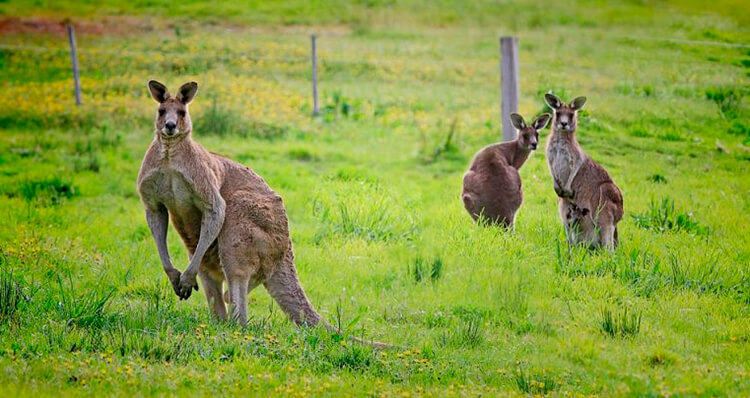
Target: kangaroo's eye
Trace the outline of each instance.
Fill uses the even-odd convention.
[[[186,113],[184,110],[180,110],[176,113],[178,113],[179,117],[183,117],[187,114]]]
[[[165,112],[165,110],[163,109],[159,109],[158,112],[159,116],[164,116]]]

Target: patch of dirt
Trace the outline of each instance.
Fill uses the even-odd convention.
[[[166,20],[159,18],[127,16],[111,16],[94,19],[76,19],[72,22],[77,35],[84,35],[123,36],[148,32],[164,32],[174,30],[177,26],[186,32],[209,29],[237,32],[245,31],[252,34],[309,34],[314,32],[319,34],[333,36],[351,34],[351,29],[344,25],[330,25],[316,26],[298,25],[292,26],[244,25],[227,21],[208,20],[204,21],[196,21],[188,19],[178,19]],[[0,35],[27,34],[34,34],[62,36],[67,36],[66,26],[71,20],[67,18],[41,17],[0,17]]]
[[[111,35],[120,36],[140,32],[155,30],[149,19],[143,19],[124,17],[106,17],[98,20],[77,20],[73,22],[76,34],[93,35]],[[64,36],[67,34],[66,25],[70,22],[69,19],[45,17],[4,17],[0,19],[0,35],[25,34],[46,34],[60,36]]]

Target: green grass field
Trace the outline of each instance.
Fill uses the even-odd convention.
[[[0,1],[0,395],[174,395],[442,395],[748,396],[750,389],[750,7],[745,1],[646,1],[606,2],[476,1],[465,4],[442,1],[405,0],[252,2],[83,1]],[[150,77],[164,82],[173,90],[188,79],[200,82],[199,94],[191,107],[195,140],[254,169],[285,199],[301,282],[317,310],[347,334],[405,345],[409,350],[375,351],[319,329],[301,330],[291,324],[261,286],[250,294],[250,324],[246,329],[210,319],[202,290],[185,302],[178,301],[163,273],[135,187],[140,161],[153,136],[152,121],[156,108],[145,87]],[[580,94],[588,97],[577,135],[583,148],[610,171],[625,197],[625,216],[619,227],[621,245],[613,254],[567,247],[543,150],[535,152],[521,170],[525,197],[514,233],[475,225],[460,202],[461,178],[476,150],[500,140],[498,35],[519,36],[521,72],[521,113],[528,119],[544,110],[543,94],[550,90],[568,100]],[[69,17],[77,26],[84,106],[74,106],[67,39],[58,23]],[[308,34],[318,32],[322,117],[312,118]],[[168,239],[175,266],[184,270],[188,257],[174,230]]]

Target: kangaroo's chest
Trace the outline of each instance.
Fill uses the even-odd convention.
[[[182,236],[191,240],[195,235],[196,241],[199,234],[202,215],[192,181],[180,171],[166,167],[151,171],[141,183],[141,194],[150,201],[161,203],[166,207],[175,227]]]
[[[553,176],[563,182],[567,180],[571,173],[579,167],[581,160],[581,153],[567,141],[558,139],[559,140],[551,140],[547,149],[547,159],[550,170]]]

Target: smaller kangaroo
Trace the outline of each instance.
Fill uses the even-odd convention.
[[[574,203],[570,203],[567,208],[566,217],[566,223],[569,227],[570,234],[568,238],[569,243],[573,243],[579,241],[584,241],[596,238],[591,236],[582,237],[580,236],[583,230],[585,230],[590,233],[597,231],[593,222],[593,218],[589,216],[590,212],[589,209],[579,207]]]
[[[554,189],[558,197],[560,215],[565,227],[569,242],[574,244],[584,242],[595,248],[604,246],[611,250],[615,248],[618,242],[617,224],[623,216],[623,200],[620,190],[603,167],[586,155],[578,143],[575,136],[577,125],[577,113],[586,102],[586,97],[576,98],[568,105],[553,94],[545,94],[546,103],[555,111],[551,132],[546,148],[548,165],[554,181]],[[571,210],[571,206],[586,210],[587,214],[581,214],[574,228],[568,217],[579,212],[575,209]]]
[[[475,221],[482,216],[494,224],[513,229],[515,221],[515,215],[523,200],[521,179],[518,171],[525,162],[532,151],[536,149],[538,144],[538,131],[544,128],[552,117],[547,113],[538,116],[529,126],[518,113],[512,113],[510,117],[512,124],[518,131],[518,137],[512,141],[493,144],[482,149],[475,156],[469,169],[465,174],[463,180],[462,200],[466,209]]]

